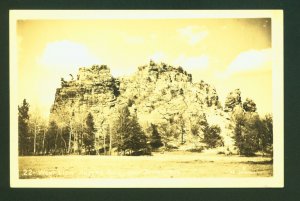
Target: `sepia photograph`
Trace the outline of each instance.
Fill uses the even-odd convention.
[[[192,187],[200,188],[215,187],[283,187],[283,154],[283,12],[279,10],[103,10],[65,10],[10,10],[10,173],[11,187],[91,187],[95,188],[140,187],[156,188],[165,187],[183,188]]]

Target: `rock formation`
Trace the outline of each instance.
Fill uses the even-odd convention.
[[[203,81],[195,83],[192,80],[192,75],[188,73],[181,67],[173,67],[164,63],[157,63],[150,61],[149,65],[139,66],[137,72],[131,76],[115,78],[110,74],[110,69],[105,65],[95,65],[89,68],[79,68],[77,79],[73,79],[69,81],[61,80],[61,87],[56,90],[55,99],[54,103],[51,109],[51,116],[54,117],[62,116],[62,111],[67,111],[69,117],[77,116],[91,112],[94,117],[97,131],[97,137],[101,136],[111,128],[117,116],[118,109],[128,104],[131,113],[137,116],[140,124],[145,131],[153,124],[158,125],[166,124],[173,127],[171,141],[176,147],[183,147],[187,145],[200,145],[199,136],[195,137],[192,131],[195,125],[198,125],[200,117],[205,115],[209,124],[216,124],[220,126],[222,139],[224,143],[224,150],[232,151],[233,145],[232,135],[228,128],[228,114],[224,112],[221,105],[215,88]],[[229,105],[236,104],[238,97],[233,96],[228,102]],[[200,139],[202,133],[199,131]]]

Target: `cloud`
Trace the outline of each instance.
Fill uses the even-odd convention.
[[[197,57],[188,57],[182,54],[182,55],[179,56],[174,62],[175,65],[182,66],[184,69],[193,71],[196,70],[200,70],[205,69],[208,67],[209,63],[209,57],[206,55],[201,55]]]
[[[178,33],[182,36],[188,40],[189,45],[193,46],[194,45],[195,45],[206,38],[208,35],[208,31],[204,30],[203,31],[203,27],[195,26],[188,26],[180,29],[178,29]]]
[[[89,66],[95,64],[100,64],[100,60],[90,53],[87,47],[81,44],[70,41],[65,40],[63,41],[59,41],[48,43],[44,49],[42,56],[36,61],[43,66],[52,70],[63,72],[72,72],[77,71],[79,66]]]
[[[49,81],[45,82],[45,77],[41,76],[34,78],[33,82],[43,83],[43,87],[40,87],[33,89],[40,96],[36,96],[38,103],[47,111],[49,111],[49,107],[53,102],[53,95],[55,92],[56,88],[60,86],[60,77],[67,79],[71,79],[70,74],[77,75],[79,67],[88,66],[95,64],[100,64],[100,60],[93,55],[86,46],[82,45],[82,44],[66,40],[62,40],[64,41],[59,41],[47,43],[43,51],[41,56],[37,58],[36,63],[41,67],[39,73],[48,73],[45,75]]]
[[[272,55],[272,51],[269,47],[268,49],[256,50],[250,50],[245,52],[241,52],[229,65],[226,71],[218,75],[222,77],[227,77],[233,74],[237,73],[255,71],[260,70],[264,70],[268,68],[271,68]]]

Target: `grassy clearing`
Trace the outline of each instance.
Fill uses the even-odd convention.
[[[235,177],[269,177],[273,175],[273,164],[270,157],[250,157],[228,156],[205,153],[175,152],[163,153],[156,153],[152,156],[35,156],[19,157],[19,174],[21,179],[46,178],[180,178]]]

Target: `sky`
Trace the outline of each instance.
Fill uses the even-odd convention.
[[[241,90],[242,101],[248,98],[253,99],[260,114],[272,113],[272,58],[271,35],[271,22],[270,18],[226,19],[206,19],[128,19],[124,20],[114,19],[90,20],[17,20],[18,101],[19,105],[25,97],[33,108],[38,108],[44,115],[48,115],[54,100],[56,88],[60,87],[60,78],[71,79],[70,74],[76,75],[79,67],[88,66],[95,64],[106,64],[111,70],[112,75],[116,77],[129,75],[135,72],[140,65],[148,64],[150,59],[159,62],[164,62],[176,66],[181,66],[193,76],[193,82],[203,80],[215,87],[223,105],[229,92],[237,88]]]

